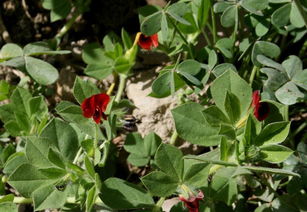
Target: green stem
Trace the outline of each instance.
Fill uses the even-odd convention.
[[[73,164],[76,164],[77,163],[80,156],[82,152],[82,147],[80,147],[73,161]]]
[[[239,20],[238,16],[238,12],[237,11],[236,16],[234,30],[232,36],[233,41],[235,44],[236,40],[236,36],[238,29]]]
[[[258,68],[255,66],[254,66],[252,70],[252,72],[250,76],[249,83],[251,85],[252,85],[254,78]]]
[[[119,85],[116,96],[115,101],[116,102],[118,103],[121,99],[121,97],[125,87],[127,76],[127,75],[120,74],[120,78],[119,81],[120,79]]]
[[[190,53],[191,58],[194,58],[194,56],[191,48],[188,42],[184,36],[180,31],[177,26],[170,17],[169,21],[170,19],[170,22],[173,26],[176,32],[178,33],[182,40],[187,46],[189,50],[189,55]]]
[[[161,197],[156,204],[152,211],[155,212],[160,212],[163,204],[165,200],[165,197]]]
[[[32,198],[18,197],[14,197],[13,203],[18,204],[31,204],[33,203],[33,199]],[[78,201],[73,197],[68,197],[66,200],[67,203],[75,204]],[[96,204],[100,204],[103,202],[99,199],[101,198],[96,198],[95,203]],[[0,199],[4,198],[6,196],[2,195],[4,196],[0,196]]]
[[[214,13],[212,5],[210,10],[211,10],[212,29],[213,41],[214,45],[215,44],[217,39],[216,26],[215,16]]]
[[[307,14],[304,10],[300,2],[300,0],[294,0],[294,3],[298,9],[298,10],[300,14],[303,19],[306,29],[307,27]]]
[[[171,145],[175,145],[176,141],[178,137],[178,132],[177,134],[176,128],[173,132],[173,133],[170,139],[170,143]]]
[[[55,38],[57,39],[61,39],[70,29],[78,17],[79,17],[80,13],[78,10],[76,10],[73,15],[71,19],[64,25],[56,35]]]
[[[203,35],[206,41],[209,46],[212,46],[212,44],[208,36],[204,31],[204,29],[202,29],[201,32]]]

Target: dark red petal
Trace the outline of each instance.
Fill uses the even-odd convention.
[[[268,117],[270,110],[269,104],[266,102],[262,102],[258,104],[254,111],[254,114],[257,119],[257,120],[262,121],[266,119]]]
[[[93,97],[94,96],[87,98],[82,102],[81,107],[83,114],[84,117],[88,118],[92,117],[95,111],[95,101]]]
[[[102,116],[101,110],[97,107],[96,107],[94,115],[93,113],[93,118],[96,123],[99,124],[101,120],[101,114]]]
[[[151,37],[147,36],[143,34],[141,34],[138,41],[139,46],[144,49],[150,50],[152,45],[153,45]]]
[[[110,98],[107,94],[101,93],[102,94],[98,94],[93,96],[95,100],[95,107],[98,107],[102,113],[103,112],[105,111],[110,100]]]
[[[158,34],[153,34],[155,35],[150,36],[152,41],[152,46],[157,47],[158,47],[159,43],[158,42]]]
[[[260,99],[260,94],[259,90],[257,90],[253,92],[252,99],[252,105],[253,107],[257,107],[258,103],[259,105]]]

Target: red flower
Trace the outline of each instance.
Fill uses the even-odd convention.
[[[199,191],[197,195],[198,196],[193,195],[191,196],[187,199],[186,200],[183,196],[179,196],[179,199],[185,203],[185,205],[189,210],[189,212],[199,212],[199,200],[202,200],[204,197],[204,195],[202,191]]]
[[[85,99],[82,103],[81,106],[83,112],[83,116],[87,118],[89,118],[93,117],[94,121],[98,124],[100,123],[101,119],[101,117],[106,120],[107,116],[104,113],[110,100],[110,98],[107,94],[101,93],[102,94],[97,94]]]
[[[254,109],[254,115],[259,121],[263,121],[264,120],[268,117],[270,109],[269,106],[270,105],[266,102],[260,102],[260,95],[259,90],[257,90],[253,92],[252,101],[252,106]]]
[[[141,34],[138,40],[138,44],[141,48],[149,50],[153,47],[157,47],[158,45],[158,34],[150,35],[152,36],[147,36],[143,34]]]

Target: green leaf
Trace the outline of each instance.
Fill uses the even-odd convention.
[[[268,79],[264,82],[264,86],[270,89],[270,90],[275,91],[281,87],[284,84],[288,81],[288,79],[287,75],[283,72],[281,72],[275,69],[269,68],[263,68],[259,70],[268,76]]]
[[[87,64],[104,65],[112,65],[112,59],[108,58],[105,54],[105,52],[103,48],[97,43],[90,43],[86,45],[85,45],[82,52],[82,57],[83,61]]]
[[[85,81],[80,78],[81,77],[76,77],[73,88],[73,92],[74,96],[78,102],[79,103],[81,104],[85,99],[90,97],[93,95],[100,93],[100,92],[96,85],[93,83],[89,81]]]
[[[185,60],[177,66],[176,70],[180,73],[184,72],[187,73],[192,74],[190,75],[195,75],[199,73],[201,69],[201,64],[198,62],[194,60],[190,59],[186,60]]]
[[[221,76],[223,74],[227,71],[230,70],[228,71],[232,71],[237,72],[236,68],[233,64],[229,63],[221,63],[223,64],[219,64],[215,67],[214,68],[212,71],[213,74],[217,77]]]
[[[20,87],[17,87],[13,92],[10,98],[13,109],[18,112],[23,113],[26,115],[30,115],[29,99],[32,97],[28,90],[25,89]]]
[[[282,103],[286,105],[290,105],[294,104],[301,99],[305,98],[305,94],[299,90],[295,84],[291,81],[289,82],[288,82],[278,89],[275,93],[276,98]]]
[[[158,149],[155,156],[155,161],[157,166],[165,173],[174,179],[174,180],[178,181],[182,179],[183,171],[183,158],[182,160],[183,155],[181,151],[177,148],[171,145],[167,144],[161,144]]]
[[[202,29],[206,23],[209,15],[210,8],[212,5],[210,0],[195,0],[197,1],[192,1],[192,7],[193,14],[197,14],[197,23],[198,29]],[[193,10],[193,8],[194,8],[196,9]]]
[[[280,48],[275,44],[270,42],[264,41],[256,41],[253,47],[252,52],[252,60],[253,64],[259,67],[261,65],[257,60],[257,56],[260,55],[264,55],[271,58],[277,58],[280,54]]]
[[[283,61],[282,65],[286,71],[288,75],[289,78],[291,79],[297,74],[303,70],[303,66],[302,62],[299,57],[298,57],[294,55],[290,55],[289,58],[284,61]]]
[[[2,122],[6,123],[12,120],[15,120],[14,112],[14,108],[15,109],[13,104],[11,102],[10,104],[6,104],[0,105],[0,118],[2,121]]]
[[[45,9],[51,10],[50,16],[51,22],[54,22],[58,20],[66,18],[66,17],[69,13],[71,9],[71,4],[69,0],[43,0],[43,4],[42,4]]]
[[[161,19],[161,34],[162,42],[163,42],[167,41],[169,32],[168,22],[167,21],[167,17],[165,13],[163,11]]]
[[[9,177],[8,179],[8,183],[16,189],[22,196],[26,197],[30,197],[33,191],[44,185],[54,182],[54,180],[53,179],[49,179],[40,172],[37,168],[32,165],[28,164],[23,164],[17,168]]]
[[[15,113],[15,119],[18,125],[20,130],[26,132],[24,133],[29,133],[31,128],[32,127],[29,119],[28,116],[27,117],[24,113],[16,112]]]
[[[8,43],[3,46],[2,47],[0,51],[0,62],[4,60],[10,59],[11,58],[23,56],[23,51],[21,47],[20,47],[16,44],[12,43]]]
[[[0,211],[7,212],[18,212],[18,208],[16,204],[11,202],[2,202],[4,203],[0,203]]]
[[[272,24],[279,28],[279,27],[283,27],[287,25],[289,21],[291,10],[291,4],[289,3],[290,4],[286,4],[274,11],[274,12],[271,17],[271,20]]]
[[[175,122],[176,129],[180,137],[194,144],[200,144],[198,145],[209,146],[216,145],[220,142],[220,137],[218,133],[220,129],[219,127],[214,127],[209,124],[202,113],[204,109],[202,106],[196,103],[188,103],[180,106],[176,108],[171,111]]]
[[[53,83],[58,79],[59,75],[57,69],[50,64],[42,60],[27,56],[25,56],[24,59],[25,59],[25,63],[26,69],[29,74],[34,80],[43,85],[48,85]]]
[[[93,187],[92,185],[92,189],[91,187],[87,193],[86,200],[85,206],[86,204],[86,210],[84,211],[89,212],[91,211],[93,206],[94,206],[97,195],[96,188],[95,184]]]
[[[280,143],[284,141],[288,135],[290,127],[290,122],[282,121],[284,122],[277,122],[266,125],[259,135],[256,139],[255,143],[259,146],[263,145],[276,144]]]
[[[222,53],[226,58],[232,58],[233,56],[233,47],[234,43],[232,39],[228,38],[222,38],[218,40],[215,45]]]
[[[211,126],[220,126],[222,124],[230,124],[230,122],[228,118],[226,116],[218,107],[214,106],[211,106],[207,108],[203,111],[205,118]]]
[[[115,71],[121,74],[127,75],[134,64],[129,61],[129,59],[128,59],[123,56],[122,57],[118,57],[115,61],[114,67]]]
[[[241,117],[245,116],[246,113],[250,106],[251,98],[252,94],[252,90],[251,88],[246,81],[242,79],[239,75],[232,71],[227,71],[222,75],[215,80],[214,81],[211,87],[211,91],[213,99],[214,100],[217,107],[226,114],[225,102],[226,96],[227,91],[231,93],[237,97],[240,103],[241,109]]]
[[[244,131],[244,141],[245,145],[244,146],[246,147],[254,144],[256,138],[259,134],[261,130],[261,122],[258,121],[253,115],[249,115],[249,116],[246,123]]]
[[[190,23],[186,20],[184,19],[184,15],[190,11],[190,5],[183,2],[178,2],[171,5],[167,8],[166,13],[172,17],[172,18],[181,23],[186,25],[190,25]]]
[[[141,167],[147,165],[149,163],[150,159],[150,157],[141,155],[142,154],[130,154],[127,159],[128,162],[135,166]]]
[[[48,160],[52,163],[58,167],[63,168],[61,169],[65,169],[66,166],[65,165],[63,161],[63,159],[58,151],[54,150],[53,148],[49,148],[48,156]]]
[[[2,101],[9,98],[10,86],[10,84],[4,80],[0,80],[0,101]]]
[[[38,42],[31,43],[26,45],[23,50],[23,54],[26,56],[39,55],[46,54],[50,55],[55,54],[68,54],[71,52],[67,50],[55,50],[51,49],[51,48],[47,42],[40,41]]]
[[[47,168],[52,166],[52,165],[48,159],[48,155],[49,145],[52,144],[49,140],[43,138],[33,137],[32,138],[28,138],[25,149],[26,156],[29,162],[33,165],[40,168]]]
[[[232,177],[235,172],[238,168],[229,167],[227,168],[219,169],[213,177],[212,180],[210,187],[210,194],[215,200],[219,200],[224,202],[228,205],[230,205],[235,201],[237,194],[238,193],[236,180]]]
[[[121,32],[121,36],[125,50],[127,50],[131,48],[132,46],[132,42],[130,37],[126,30],[123,28],[122,28]]]
[[[278,145],[265,145],[261,147],[260,146],[261,152],[261,159],[271,163],[280,163],[286,160],[293,152],[292,150],[284,146]]]
[[[166,197],[171,195],[176,191],[179,182],[175,179],[168,175],[163,172],[159,171],[154,171],[143,177],[141,179],[142,182],[149,191],[153,196]]]
[[[103,182],[101,188],[101,192],[99,195],[101,199],[105,204],[113,209],[118,210],[138,209],[145,208],[150,208],[154,206],[154,202],[151,196],[143,189],[133,184],[118,178],[114,178],[112,177]]]
[[[217,2],[215,3],[213,8],[215,13],[221,13],[225,11],[226,9],[232,5],[234,4],[231,2]]]
[[[140,134],[138,133],[130,133],[132,134],[128,134],[125,141],[124,149],[129,152],[132,153],[140,155],[147,156],[146,152],[145,152],[143,140]]]
[[[162,142],[162,139],[156,134],[152,132],[150,133],[144,137],[144,144],[145,150],[149,156],[154,156],[158,148]]]
[[[52,167],[48,168],[40,168],[39,171],[44,175],[50,179],[59,179],[63,178],[66,174],[67,176],[67,171],[65,169],[59,168]]]
[[[304,20],[302,16],[297,7],[295,2],[292,2],[291,5],[290,19],[291,25],[292,23],[295,27],[300,28],[304,26]]]
[[[209,174],[209,170],[211,166],[207,163],[203,163],[197,162],[199,161],[185,159],[184,162],[184,172],[183,183],[186,185],[195,187],[197,187],[195,188],[204,186],[205,180],[203,179],[207,179]]]
[[[212,49],[209,53],[208,60],[208,65],[210,70],[212,70],[217,63],[218,61],[217,55],[215,51],[213,50]]]
[[[94,121],[92,119],[86,118],[82,115],[82,111],[80,106],[75,105],[69,102],[63,101],[61,101],[55,108],[58,114],[66,120],[66,121],[74,123],[85,133],[91,135],[95,135],[96,130],[96,125]]]
[[[234,26],[237,21],[238,23],[238,9],[237,5],[232,5],[234,6],[230,6],[226,8],[221,17],[221,23],[223,27],[230,27]]]
[[[35,211],[38,211],[50,208],[60,208],[65,204],[67,196],[67,191],[60,191],[55,188],[56,187],[52,185],[48,185],[39,188],[33,192],[32,196],[34,204]]]
[[[303,70],[302,72],[296,73],[292,79],[292,83],[293,82],[298,86],[306,90],[307,90],[307,83],[306,85],[307,77],[307,69]]]
[[[225,107],[226,114],[227,114],[229,119],[233,125],[240,119],[241,115],[240,103],[238,98],[233,94],[227,91],[225,98],[224,109]]]
[[[7,175],[9,175],[15,171],[19,166],[25,163],[27,163],[27,159],[24,153],[25,152],[17,152],[11,155],[10,156],[4,165],[3,173]]]
[[[262,15],[262,13],[258,11],[260,11],[266,9],[268,6],[268,0],[242,0],[242,4],[241,2],[242,7],[243,7],[250,12],[258,15]]]
[[[173,78],[175,90],[176,91],[181,88],[185,85],[185,82],[179,77],[177,73],[171,73],[173,71],[168,71],[164,73],[163,73],[157,77],[153,83],[152,84],[152,88],[153,96],[159,98],[167,97],[167,96],[171,95],[171,75],[173,74]]]
[[[282,65],[281,65],[273,60],[263,55],[258,55],[256,59],[258,60],[256,61],[268,67],[271,67],[276,69],[279,70],[279,71],[281,75],[284,71],[285,73],[285,70]]]
[[[146,35],[149,36],[154,34],[161,30],[161,26],[162,12],[160,11],[158,11],[144,18],[141,24],[141,32]]]
[[[48,138],[51,142],[52,140],[52,144],[48,144],[58,149],[62,156],[66,159],[72,161],[74,158],[78,150],[79,146],[79,141],[78,136],[74,128],[70,125],[67,123],[57,118],[56,118],[49,122],[48,124],[43,130],[41,134],[41,137]]]
[[[42,117],[48,113],[48,107],[44,99],[44,97],[40,96],[37,97],[33,97],[29,100],[29,104],[30,112],[31,116],[35,116],[35,117],[39,118],[40,121]]]

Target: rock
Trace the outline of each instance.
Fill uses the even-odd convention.
[[[150,97],[147,95],[151,93],[151,85],[157,75],[155,70],[151,69],[153,70],[143,71],[138,73],[127,82],[126,90],[127,96],[135,105],[137,109],[134,109],[133,114],[137,119],[141,120],[141,123],[137,125],[138,127],[138,131],[142,136],[146,135],[151,132],[154,132],[161,137],[163,141],[169,140],[174,128],[174,126],[171,113],[171,109],[175,107],[176,103],[176,97],[156,98]]]

